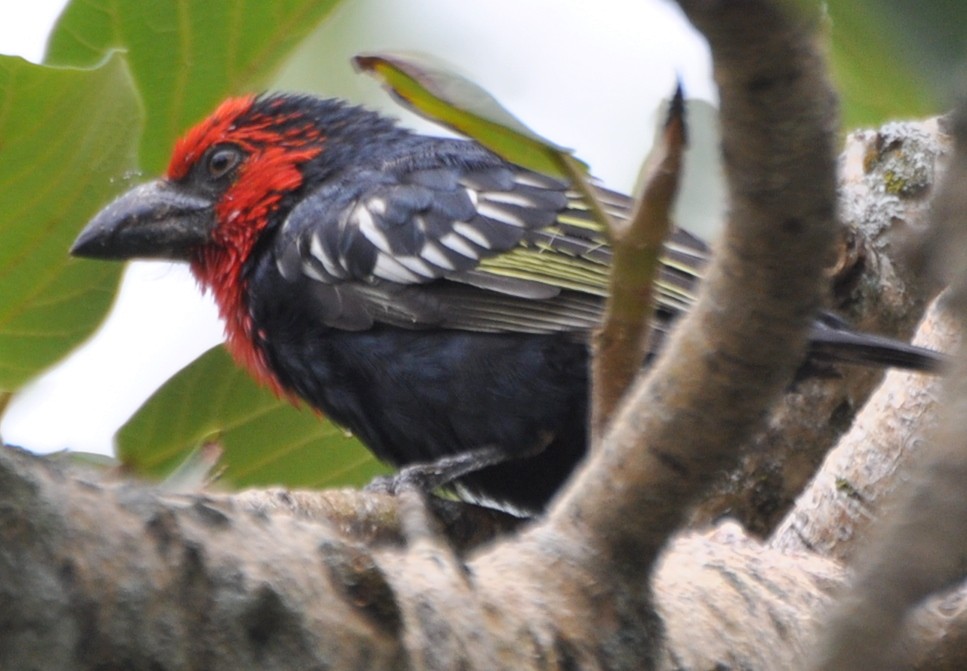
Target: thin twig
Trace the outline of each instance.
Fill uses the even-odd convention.
[[[687,142],[682,89],[679,84],[672,98],[662,133],[645,169],[645,177],[633,216],[625,222],[611,224],[613,254],[608,298],[604,322],[594,339],[591,445],[596,446],[614,412],[629,387],[639,373],[649,349],[650,324],[654,307],[653,288],[659,274],[664,241],[672,227],[671,212],[678,191],[685,147]]]

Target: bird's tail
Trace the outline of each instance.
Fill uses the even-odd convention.
[[[948,365],[949,357],[942,353],[908,344],[898,340],[882,336],[854,331],[843,321],[833,315],[823,314],[814,324],[810,333],[810,359],[818,362],[851,364],[882,367],[886,366],[926,372],[942,372]]]

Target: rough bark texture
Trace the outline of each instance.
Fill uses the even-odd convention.
[[[967,433],[967,350],[962,343],[943,390],[944,404],[938,425],[927,434],[919,460],[906,470],[904,487],[897,493],[896,502],[873,530],[872,538],[857,556],[855,580],[837,603],[812,658],[811,668],[828,670],[853,669],[862,664],[874,669],[903,669],[913,662],[918,642],[909,639],[908,615],[929,596],[947,590],[963,580],[967,545],[967,509],[962,486],[967,478],[967,453],[964,449],[964,437]],[[962,330],[967,320],[967,197],[963,188],[967,176],[967,100],[954,115],[955,154],[933,205],[936,228],[926,239],[924,254],[934,272],[950,280],[946,304]]]
[[[950,143],[935,119],[923,122],[891,123],[878,130],[868,130],[851,133],[839,161],[840,186],[839,213],[843,225],[835,261],[828,269],[831,291],[829,306],[862,330],[908,339],[929,301],[942,286],[939,281],[915,270],[905,257],[910,242],[929,225],[929,204],[938,171],[942,170]],[[727,515],[740,519],[751,532],[766,538],[792,506],[794,500],[818,468],[826,453],[851,426],[854,417],[883,377],[883,370],[841,366],[802,377],[771,412],[766,428],[753,439],[745,451],[740,467],[725,477],[694,514],[693,524],[701,526]],[[918,382],[932,379],[913,375]]]
[[[905,487],[905,477],[920,457],[924,443],[936,426],[937,414],[943,395],[944,378],[900,371],[890,371],[858,415],[850,429],[827,456],[820,470],[796,502],[794,509],[782,522],[770,540],[771,545],[778,549],[801,552],[808,551],[849,563],[857,552],[857,544],[868,535],[870,524],[883,516],[883,506],[896,490]],[[939,299],[928,312],[917,333],[915,344],[943,351],[953,351],[958,343],[960,330],[950,314],[942,309],[943,300]]]
[[[0,608],[0,667],[14,669],[126,668],[130,669],[349,668],[391,668],[403,654],[392,612],[370,615],[362,598],[351,590],[378,590],[378,572],[369,582],[365,563],[356,566],[353,546],[320,520],[310,526],[290,516],[271,516],[243,510],[230,500],[191,496],[165,498],[156,491],[133,483],[107,487],[69,473],[61,466],[7,448],[0,453]]]
[[[769,669],[798,667],[809,652],[866,663],[917,600],[957,579],[964,534],[956,509],[964,465],[953,449],[939,452],[910,500],[951,522],[940,528],[953,544],[924,533],[912,552],[901,543],[934,520],[902,515],[899,535],[887,533],[872,569],[860,573],[858,596],[842,601],[824,648],[817,648],[818,629],[846,585],[847,572],[837,559],[859,557],[848,539],[865,531],[867,509],[853,508],[852,491],[877,502],[905,476],[899,468],[847,474],[833,457],[770,545],[750,538],[734,522],[677,535],[693,504],[721,472],[738,464],[742,446],[765,424],[768,410],[793,379],[813,311],[821,302],[835,234],[835,114],[819,57],[801,28],[766,0],[682,0],[682,7],[711,40],[721,94],[724,150],[733,214],[702,295],[647,378],[632,386],[597,451],[543,519],[519,529],[502,517],[457,504],[426,504],[414,492],[393,497],[354,493],[250,493],[237,496],[176,495],[131,483],[102,483],[96,475],[6,448],[0,456],[0,668],[163,669],[556,669]],[[960,594],[948,594],[915,613],[912,650],[922,665],[962,663],[967,618]],[[881,439],[912,463],[918,456],[912,418]],[[855,256],[888,278],[896,267],[873,243]],[[889,561],[895,555],[926,572],[919,582]],[[841,644],[864,625],[880,638],[858,637],[860,654]],[[951,422],[938,444],[952,446],[967,428]],[[883,575],[910,589],[898,595],[875,589]],[[868,412],[896,416],[887,390]],[[819,526],[850,527],[839,543]],[[864,441],[856,437],[840,449],[857,451]]]
[[[350,493],[303,493],[282,497],[282,506],[269,510],[261,495],[220,497],[173,495],[143,486],[102,484],[42,459],[10,449],[0,452],[2,550],[0,554],[0,667],[15,669],[125,668],[218,669],[259,668],[458,668],[462,659],[472,668],[611,668],[628,666],[625,636],[602,642],[596,635],[608,628],[620,629],[619,597],[607,592],[594,567],[575,570],[585,560],[577,549],[534,530],[516,542],[518,552],[488,552],[469,563],[457,559],[439,537],[429,531],[419,501]],[[715,530],[677,538],[664,553],[655,580],[657,619],[667,631],[664,645],[657,631],[646,632],[663,669],[687,662],[691,668],[706,668],[712,659],[747,668],[772,668],[775,660],[794,660],[801,653],[816,613],[843,575],[836,563],[808,554],[792,555],[762,548],[731,523]],[[358,527],[340,529],[346,497],[362,502],[392,531],[364,544]],[[577,603],[566,592],[536,594],[527,586],[546,584],[550,573],[588,581],[601,589],[593,603]],[[542,633],[533,627],[554,603],[554,627]],[[547,547],[559,547],[558,557],[549,559]]]

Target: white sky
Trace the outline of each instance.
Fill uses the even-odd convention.
[[[0,5],[0,53],[10,55],[19,55],[34,62],[41,62],[47,35],[51,26],[66,4],[66,0],[32,0],[28,3],[14,0],[1,0]]]
[[[380,5],[378,15],[385,21],[347,47],[352,52],[406,48],[428,52],[452,63],[490,91],[538,132],[576,150],[609,185],[622,189],[630,188],[647,147],[639,140],[663,96],[669,95],[676,74],[684,78],[687,96],[714,99],[705,47],[666,0],[491,0],[485,3],[455,3],[451,0],[361,0],[350,7]],[[137,263],[129,265],[122,291],[104,328],[64,363],[29,386],[11,402],[0,426],[4,441],[41,452],[68,448],[111,454],[113,433],[166,378],[220,340],[221,329],[210,301],[202,300],[185,268],[164,263]],[[20,55],[39,63],[49,29],[64,4],[63,0],[0,1],[0,53]],[[653,28],[645,40],[641,35],[642,26]],[[535,26],[543,28],[535,40]]]

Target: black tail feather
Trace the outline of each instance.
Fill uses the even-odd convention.
[[[891,338],[851,330],[847,324],[834,316],[824,314],[814,324],[810,334],[810,359],[819,363],[838,363],[882,367],[893,367],[933,373],[941,372],[948,367],[949,357],[942,353],[919,347]]]

